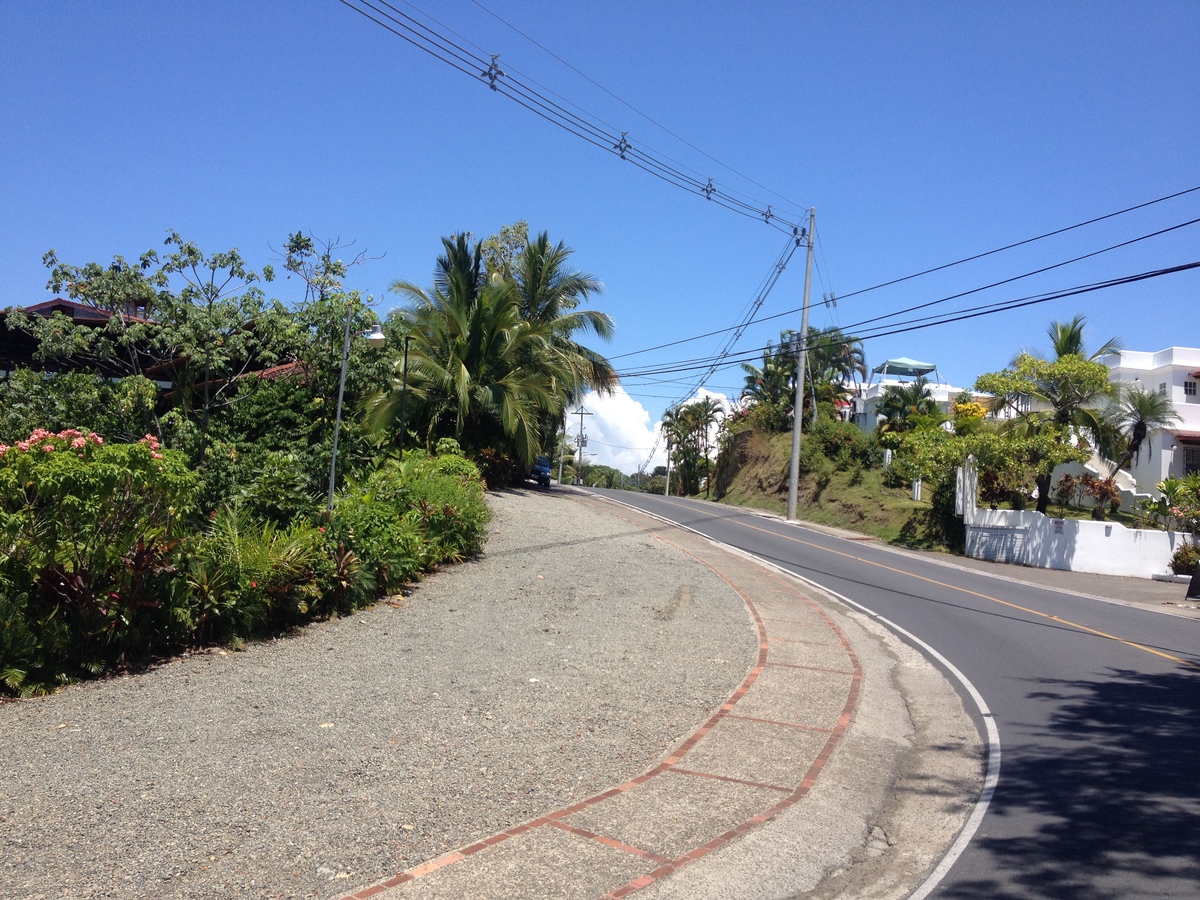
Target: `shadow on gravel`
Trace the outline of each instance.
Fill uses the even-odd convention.
[[[1104,897],[1200,897],[1200,719],[1200,673],[1181,668],[1165,675],[1113,669],[1107,680],[1043,682],[1029,697],[1060,705],[1048,728],[1032,731],[1021,754],[1004,757],[999,788],[988,815],[1000,817],[1036,817],[1028,836],[1010,838],[986,835],[987,825],[975,844],[1006,877],[955,880],[953,872],[937,896],[971,898],[1031,896],[1081,900]]]

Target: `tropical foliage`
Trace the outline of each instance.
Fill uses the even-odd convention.
[[[672,471],[676,493],[686,495],[699,494],[702,482],[706,485],[711,466],[712,435],[723,415],[723,405],[712,396],[705,396],[690,403],[667,410],[664,414],[661,427],[667,442],[670,459],[674,467]]]
[[[487,516],[479,468],[450,440],[438,440],[399,459],[386,442],[366,432],[356,414],[360,397],[385,380],[400,344],[381,352],[347,339],[379,322],[365,297],[341,287],[348,268],[363,259],[340,260],[333,246],[296,233],[283,246],[283,269],[304,282],[304,299],[289,308],[262,296],[259,285],[274,276],[269,267],[252,273],[236,251],[207,255],[172,232],[165,259],[150,251],[133,264],[68,266],[48,253],[52,288],[102,312],[94,325],[9,311],[7,323],[33,337],[36,363],[58,374],[18,369],[0,383],[0,689],[24,695],[209,642],[235,642],[273,634],[317,617],[347,613],[438,565],[478,553]],[[541,305],[548,322],[523,325],[516,286],[479,287],[515,298],[516,325],[535,337],[515,348],[528,357],[515,365],[556,364],[560,383],[576,388],[605,382],[605,368],[566,340],[583,325],[569,318],[572,288]],[[337,389],[345,372],[345,404],[337,472],[340,486],[332,512],[325,509]],[[560,265],[565,248],[541,245]],[[595,330],[605,331],[607,319],[584,315]],[[508,314],[500,303],[475,319]]]
[[[385,464],[341,494],[331,521],[317,515],[319,504],[300,502],[282,524],[235,501],[204,516],[194,506],[203,474],[192,471],[183,452],[163,448],[152,434],[135,443],[111,444],[93,432],[39,430],[13,445],[0,445],[0,690],[15,694],[35,693],[191,646],[265,636],[317,617],[347,612],[407,582],[426,569],[479,552],[487,516],[478,469],[449,442],[436,457],[421,451]]]
[[[881,394],[877,409],[880,419],[877,429],[880,434],[902,434],[913,429],[940,425],[945,418],[933,397],[926,378],[920,377],[913,382],[900,385],[889,385]]]
[[[815,423],[821,409],[833,416],[835,404],[850,396],[853,378],[866,376],[866,363],[861,341],[847,335],[835,327],[824,329],[809,327],[806,358],[807,370],[804,405],[806,418]],[[790,428],[791,410],[794,404],[797,349],[793,333],[781,332],[779,345],[768,344],[764,349],[760,365],[743,362],[744,384],[740,399],[753,426],[767,430],[780,431]]]
[[[1116,434],[1105,420],[1102,409],[1111,392],[1107,367],[1077,354],[1066,354],[1051,362],[1023,352],[1012,367],[998,372],[982,375],[976,380],[975,389],[994,394],[994,409],[1009,407],[1015,414],[1008,426],[1009,433],[1031,439],[1041,436],[1049,439],[1043,446],[1059,442],[1079,448],[1096,447],[1106,455],[1112,455]],[[1052,471],[1061,453],[1047,452],[1032,461],[1036,466],[1037,510],[1044,514],[1049,506]],[[1090,453],[1084,453],[1083,460],[1089,459]]]
[[[1112,404],[1105,414],[1107,424],[1114,429],[1124,438],[1125,448],[1117,463],[1117,469],[1127,469],[1131,462],[1139,458],[1144,445],[1149,455],[1153,453],[1150,445],[1145,443],[1147,437],[1155,432],[1169,428],[1181,420],[1168,396],[1154,392],[1147,392],[1136,386],[1124,385],[1119,388]]]
[[[371,421],[381,430],[393,423],[406,396],[413,414],[406,424],[427,447],[444,436],[456,439],[469,453],[512,462],[511,472],[525,473],[533,459],[553,446],[554,435],[568,405],[589,389],[608,393],[616,384],[616,374],[605,358],[578,342],[576,335],[587,332],[607,340],[614,327],[605,314],[577,307],[601,288],[594,277],[566,268],[571,251],[561,243],[552,246],[545,233],[519,247],[512,238],[487,242],[491,250],[486,258],[483,243],[472,244],[464,233],[443,240],[444,253],[438,257],[432,288],[398,280],[391,288],[408,299],[408,307],[388,325],[407,342],[407,368],[401,359],[386,390],[370,398]],[[492,259],[493,271],[484,266],[485,258]]]

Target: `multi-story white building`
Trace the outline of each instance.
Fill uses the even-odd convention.
[[[992,399],[990,395],[951,385],[942,381],[935,365],[904,358],[886,360],[872,370],[872,375],[879,375],[879,380],[857,387],[851,400],[852,408],[850,420],[869,433],[874,430],[879,420],[878,408],[883,395],[889,387],[910,387],[916,379],[932,374],[934,378],[926,382],[931,397],[941,411],[953,419],[953,407],[958,397],[965,392],[986,405]],[[1011,411],[1005,410],[998,413],[1002,419],[1011,416]]]
[[[1131,472],[1139,492],[1151,493],[1158,482],[1169,476],[1177,477],[1200,470],[1200,348],[1171,347],[1157,352],[1122,350],[1106,356],[1102,360],[1110,369],[1110,381],[1137,385],[1146,392],[1157,392],[1169,398],[1181,420],[1169,429],[1150,434],[1143,445],[1138,459],[1131,463]]]

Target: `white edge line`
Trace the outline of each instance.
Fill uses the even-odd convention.
[[[616,499],[582,490],[591,497],[614,503],[694,534],[724,549],[752,559],[759,564],[802,582],[837,599],[841,602],[862,612],[908,640],[938,662],[959,681],[975,704],[984,723],[987,741],[987,764],[982,790],[967,821],[938,864],[918,887],[908,896],[906,900],[922,900],[935,890],[967,847],[980,826],[996,790],[1000,774],[1001,746],[998,729],[987,703],[972,682],[940,652],[912,633],[860,603],[753,553],[715,539],[691,527]]]

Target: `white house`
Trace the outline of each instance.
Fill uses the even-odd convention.
[[[992,396],[951,385],[942,381],[935,365],[901,357],[888,360],[872,369],[872,375],[879,375],[879,380],[857,387],[852,399],[853,407],[851,420],[863,430],[869,432],[873,431],[878,423],[879,415],[878,409],[882,396],[888,388],[910,386],[916,379],[933,373],[934,379],[925,383],[937,407],[953,419],[953,407],[957,398],[965,391],[977,401],[987,404]],[[1007,417],[1012,413],[1007,410],[1000,412],[1000,417]]]
[[[1147,437],[1138,459],[1131,463],[1131,473],[1139,491],[1145,493],[1153,492],[1156,484],[1168,476],[1177,477],[1200,470],[1200,348],[1170,347],[1156,352],[1122,350],[1106,356],[1102,360],[1110,369],[1110,381],[1136,385],[1149,392],[1157,392],[1169,397],[1181,421],[1168,430],[1153,433]]]

